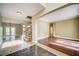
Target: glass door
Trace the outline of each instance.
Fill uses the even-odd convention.
[[[15,27],[11,27],[11,40],[15,40],[15,35],[16,37],[15,32]]]
[[[10,28],[11,27],[8,26],[4,27],[4,42],[9,41],[11,40],[10,35]]]

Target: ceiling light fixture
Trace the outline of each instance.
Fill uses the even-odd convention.
[[[25,27],[25,25],[22,26]]]
[[[20,14],[24,13],[23,12],[22,10],[19,10],[15,13]]]

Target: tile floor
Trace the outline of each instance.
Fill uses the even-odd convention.
[[[7,55],[8,56],[56,56],[56,55],[49,52],[43,49],[42,48],[35,45],[32,46],[24,49],[11,54]]]

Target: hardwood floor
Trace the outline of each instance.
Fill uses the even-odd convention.
[[[73,56],[79,56],[79,42],[66,39],[60,38],[55,38],[49,39],[51,38],[46,38],[44,39],[38,41],[38,42],[47,46],[51,48],[53,48],[67,54]]]

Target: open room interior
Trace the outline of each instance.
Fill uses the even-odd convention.
[[[0,56],[78,56],[79,54],[79,4],[77,3],[0,3]]]

